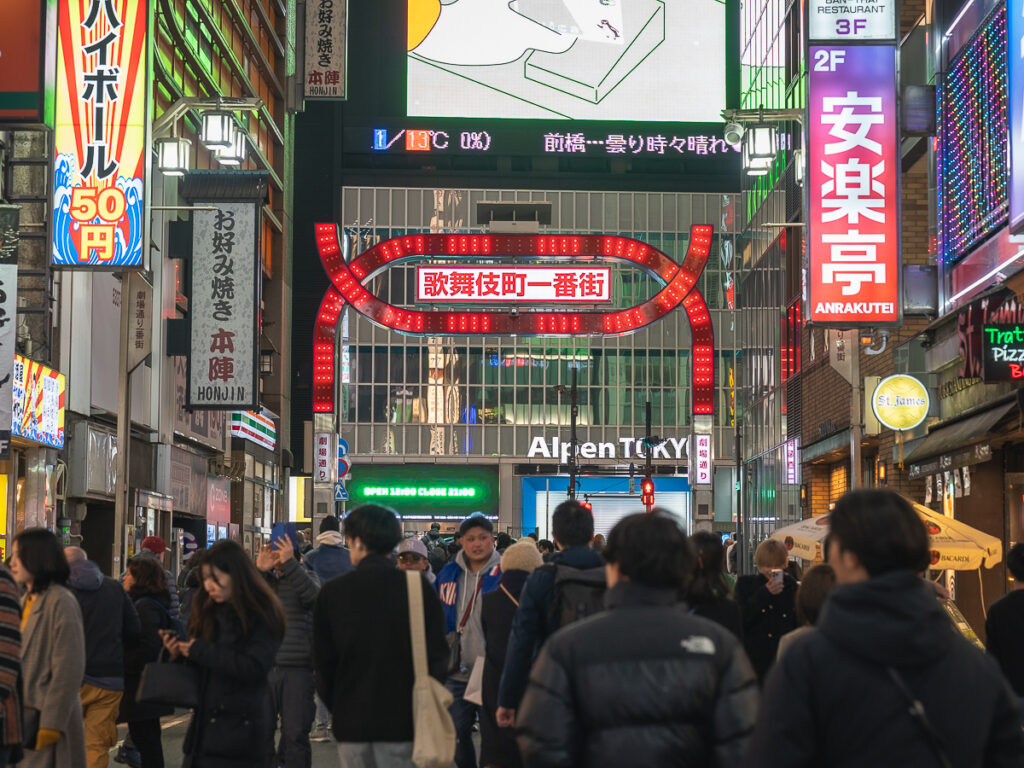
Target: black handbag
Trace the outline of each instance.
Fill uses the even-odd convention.
[[[184,708],[196,708],[199,703],[199,672],[194,666],[184,663],[175,663],[164,660],[166,649],[162,649],[157,661],[146,664],[142,672],[136,695],[136,701],[145,704],[167,705]]]
[[[35,750],[37,741],[40,724],[40,710],[36,708],[24,706],[22,716],[22,747],[29,750]]]

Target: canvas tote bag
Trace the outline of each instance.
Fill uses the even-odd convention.
[[[453,698],[450,692],[439,682],[429,675],[427,659],[421,573],[417,571],[406,571],[414,674],[415,678],[412,694],[412,706],[414,726],[413,763],[419,768],[449,768],[454,760],[456,741],[455,727],[449,711]]]

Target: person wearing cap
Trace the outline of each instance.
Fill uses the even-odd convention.
[[[496,720],[498,691],[513,621],[519,604],[519,599],[528,575],[544,564],[540,552],[533,539],[527,538],[509,546],[502,555],[500,588],[483,596],[481,618],[486,646],[485,661],[482,680],[482,708],[480,722],[481,746],[481,765],[499,768],[518,768],[522,765],[513,729],[499,727]]]
[[[160,536],[148,536],[142,540],[139,555],[152,557],[156,559],[164,568],[170,594],[170,608],[169,612],[172,618],[176,620],[180,618],[180,611],[179,598],[175,576],[165,567],[163,556],[167,549],[166,544]]]
[[[423,571],[429,582],[433,585],[436,579],[429,562],[427,548],[422,541],[415,538],[406,538],[399,543],[395,551],[397,559],[398,568],[404,570]]]
[[[498,588],[501,576],[500,555],[496,552],[492,522],[481,513],[475,513],[462,521],[460,528],[462,548],[438,575],[436,586],[445,612],[446,630],[450,639],[460,644],[460,667],[449,675],[446,686],[455,698],[450,710],[455,724],[457,739],[455,762],[457,768],[475,768],[477,764],[472,735],[472,728],[481,707],[463,698],[475,660],[485,655],[485,644],[481,619],[482,596]]]

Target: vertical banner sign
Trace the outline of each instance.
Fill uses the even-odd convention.
[[[258,202],[194,201],[197,206],[214,206],[216,210],[193,212],[193,247],[191,293],[191,340],[187,400],[188,407],[221,410],[258,410],[257,362],[259,319],[258,314],[260,283]]]
[[[16,335],[17,277],[18,269],[17,264],[20,206],[0,205],[0,459],[9,459],[12,418],[14,361]],[[5,497],[0,497],[0,503],[5,503]]]
[[[347,0],[306,0],[304,97],[308,99],[345,99],[347,95],[346,81],[347,47]]]
[[[811,46],[808,96],[809,293],[807,318],[810,322],[850,327],[900,322],[899,185],[900,159],[897,130],[895,48],[889,45],[867,46]]]
[[[154,305],[153,289],[140,274],[132,272],[123,281],[122,292],[127,287],[131,313],[130,336],[128,347],[128,372],[134,371],[152,352],[152,329]]]
[[[147,5],[147,0],[60,0],[58,15],[58,46],[55,120],[55,155],[53,186],[53,229],[52,260],[53,266],[107,268],[139,267],[143,262],[143,203],[145,156]]]
[[[695,448],[690,457],[692,485],[712,485],[712,445],[711,434],[696,434],[694,442]]]
[[[1024,0],[1007,0],[1008,73],[1009,173],[1009,221],[1011,234],[1021,234],[1024,230]]]
[[[316,483],[330,483],[332,479],[331,463],[332,433],[320,432],[316,434],[315,461],[314,477]]]
[[[3,0],[3,22],[0,26],[0,122],[40,122],[43,118],[43,53],[45,46],[43,34],[43,0]]]

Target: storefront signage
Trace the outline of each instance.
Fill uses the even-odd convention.
[[[982,337],[984,360],[984,380],[989,381],[1024,381],[1024,326],[1017,324],[1009,325],[987,324],[982,328]]]
[[[143,202],[146,163],[147,53],[148,2],[141,0],[125,3],[60,0],[58,12],[58,40],[56,93],[52,263],[56,266],[107,268],[137,267],[143,264],[144,227]]]
[[[10,458],[10,446],[11,430],[4,426],[12,423],[12,404],[13,372],[16,336],[17,286],[17,259],[20,234],[20,206],[0,205],[0,459]]]
[[[130,314],[130,337],[128,347],[128,370],[132,371],[150,355],[152,350],[153,289],[139,273],[133,272],[122,281],[122,294],[127,286]]]
[[[593,442],[587,441],[578,443],[578,455],[585,459],[608,459],[647,458],[643,438],[619,437],[617,442]],[[546,438],[542,436],[533,436],[526,458],[537,458],[558,459],[562,463],[567,463],[571,448],[570,442],[562,440],[558,437]],[[683,460],[687,458],[687,438],[669,438],[653,448],[652,459]]]
[[[347,27],[347,0],[306,0],[304,97],[310,99],[346,99]]]
[[[789,440],[785,445],[786,479],[786,483],[790,485],[794,485],[799,483],[799,464],[797,439]]]
[[[959,353],[964,363],[959,374],[962,379],[979,378],[985,381],[1019,381],[1024,379],[1024,360],[1020,359],[1024,351],[1024,308],[1012,292],[1004,291],[980,299],[963,308],[957,316],[957,331],[959,339]]]
[[[928,413],[930,400],[927,388],[916,378],[906,375],[894,375],[880,381],[872,396],[872,409],[879,422],[890,429],[903,431],[913,429],[924,421]]]
[[[992,456],[991,446],[987,443],[980,443],[960,451],[929,459],[927,461],[909,464],[908,478],[914,480],[938,472],[970,466],[989,461]]]
[[[0,26],[0,109],[0,121],[28,123],[41,121],[43,117],[43,59],[45,47],[42,31],[44,27],[44,0],[5,0],[3,7],[3,22]]]
[[[276,449],[276,427],[273,420],[252,411],[233,411],[231,415],[230,430],[232,437],[247,440],[272,451]]]
[[[497,515],[499,494],[497,465],[454,465],[405,463],[401,464],[358,464],[352,468],[352,478],[345,486],[351,501],[349,509],[363,503],[374,503],[392,508],[405,519],[447,519],[460,520],[471,514]]]
[[[331,460],[331,452],[332,434],[327,432],[317,432],[315,438],[315,459],[314,476],[316,483],[328,483],[332,482]]]
[[[422,485],[420,486],[403,486],[381,487],[367,486],[363,488],[363,495],[367,497],[386,498],[457,498],[461,499],[474,498],[478,490],[474,487],[438,486]]]
[[[817,41],[831,41],[850,42],[895,40],[897,12],[895,0],[810,0],[808,7],[809,21],[809,39]]]
[[[548,302],[573,302],[584,303],[607,302],[611,300],[611,269],[607,267],[590,268],[521,266],[515,267],[448,267],[418,266],[417,271],[417,302],[428,303],[472,302],[481,303],[504,302],[525,303]]]
[[[1024,0],[1007,0],[1007,54],[1008,132],[1009,182],[1008,186],[1010,231],[1014,234],[1024,233]]]
[[[900,317],[899,194],[899,158],[897,138],[895,51],[893,46],[814,46],[810,47],[808,98],[809,291],[807,321],[840,327],[899,323]]]
[[[216,210],[197,210],[193,212],[193,248],[191,294],[191,344],[188,397],[189,408],[220,409],[258,409],[257,365],[260,279],[258,202],[196,201],[195,205],[211,207]]]
[[[63,449],[65,440],[65,375],[19,355],[14,355],[12,399],[12,435],[57,449]]]
[[[713,476],[713,468],[711,455],[712,451],[712,442],[710,434],[695,434],[695,452],[690,458],[690,476],[693,480],[693,485],[711,485]]]

